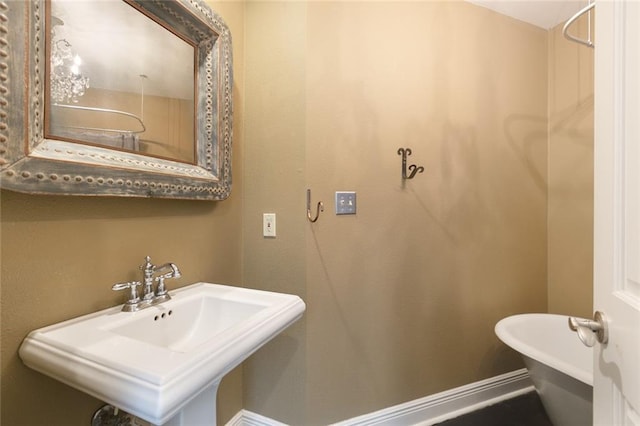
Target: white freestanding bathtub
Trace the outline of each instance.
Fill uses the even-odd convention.
[[[504,318],[496,324],[495,331],[500,340],[520,353],[548,416],[555,426],[583,426],[592,424],[593,349],[583,345],[576,334],[569,329],[567,316],[548,314],[522,314]]]

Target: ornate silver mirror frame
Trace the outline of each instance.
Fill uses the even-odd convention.
[[[200,0],[126,0],[132,5],[196,46],[196,164],[190,164],[107,148],[44,138],[45,88],[45,0],[15,1],[0,1],[0,187],[18,192],[71,195],[117,196],[220,200],[229,197],[231,186],[232,99],[232,57],[230,32],[221,18]]]

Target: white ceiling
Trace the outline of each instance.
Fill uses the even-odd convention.
[[[588,0],[484,0],[465,0],[471,3],[488,8],[497,12],[531,24],[535,25],[544,29],[550,29],[566,21],[582,8],[588,5]]]

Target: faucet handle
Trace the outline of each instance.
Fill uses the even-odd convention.
[[[124,305],[134,305],[140,302],[140,299],[137,293],[137,287],[141,285],[141,281],[133,281],[131,282],[117,283],[112,286],[112,290],[117,291],[128,289],[130,290],[130,296],[129,300]]]
[[[165,286],[165,280],[173,278],[180,278],[181,274],[179,268],[175,264],[171,263],[167,263],[163,265],[156,268],[158,271],[162,271],[170,269],[170,271],[166,273],[162,274],[155,278],[155,281],[158,283],[156,291],[156,296],[161,298],[161,300],[166,300],[170,299],[170,297]]]
[[[156,291],[156,297],[160,300],[166,300],[170,299],[167,289],[165,285],[165,279],[177,278],[181,275],[175,275],[171,272],[159,276],[154,279],[158,283]]]

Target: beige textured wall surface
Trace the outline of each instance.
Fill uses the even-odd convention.
[[[566,40],[562,35],[562,25],[549,31],[549,157],[548,174],[549,178],[548,201],[548,312],[587,317],[591,317],[593,312],[593,201],[594,79],[594,50]],[[572,33],[586,39],[587,24],[581,19],[572,28]]]
[[[298,294],[306,301],[305,258],[305,230],[307,226],[305,214],[305,100],[306,6],[305,2],[248,2],[246,8],[246,51],[245,74],[246,84],[244,172],[245,198],[243,211],[244,275],[245,286]],[[305,314],[303,318],[250,358],[243,368],[245,407],[254,412],[295,425],[305,425],[306,353]],[[278,236],[274,239],[262,237],[262,213],[276,213]],[[316,308],[308,302],[307,312]]]
[[[287,289],[302,295],[307,303],[305,318],[281,341],[275,341],[252,357],[243,369],[245,408],[289,424],[324,425],[522,367],[519,358],[496,339],[492,328],[501,317],[522,311],[546,311],[547,32],[463,2],[248,2],[246,14],[246,111],[244,256],[245,284]],[[335,216],[333,197],[337,190],[357,191],[358,215]],[[401,180],[399,146],[413,149],[409,162],[424,166],[427,170],[409,182]],[[315,225],[305,221],[305,190],[312,188],[312,203],[323,200],[326,208]],[[278,213],[278,238],[271,240],[260,237],[261,212]]]
[[[322,3],[309,4],[307,74],[307,177],[318,198],[327,201],[327,210],[316,224],[308,227],[307,296],[310,309],[307,316],[307,376],[308,424],[325,424],[407,401],[516,369],[521,366],[519,359],[495,338],[493,327],[498,320],[515,312],[546,311],[546,31],[463,2],[394,2]],[[334,216],[332,198],[335,190],[357,190],[357,216]],[[398,147],[410,147],[413,152],[408,161],[426,168],[411,181],[401,181]]]
[[[495,338],[493,327],[500,318],[516,313],[548,310],[589,316],[590,300],[573,292],[584,292],[590,240],[589,145],[589,71],[581,67],[591,59],[548,32],[464,2],[370,2],[208,1],[230,26],[234,45],[234,184],[230,200],[217,203],[162,200],[30,196],[3,191],[1,195],[1,299],[2,425],[84,425],[102,403],[23,366],[16,353],[21,340],[32,329],[123,302],[110,288],[113,282],[134,278],[144,254],[156,261],[175,261],[184,273],[175,287],[202,280],[297,294],[307,302],[306,315],[224,379],[218,398],[219,422],[224,425],[241,407],[292,425],[325,425],[523,367],[518,356]],[[358,213],[354,216],[335,216],[333,197],[338,190],[357,191]],[[400,146],[414,150],[407,163],[425,166],[425,172],[406,182],[400,178]],[[322,200],[326,208],[314,225],[305,217],[305,188],[312,188],[312,203]],[[277,213],[277,239],[262,237],[262,213]]]
[[[34,329],[122,303],[124,296],[111,290],[112,283],[138,278],[138,266],[147,254],[156,262],[174,261],[181,269],[183,278],[167,284],[175,288],[199,281],[238,284],[242,282],[241,248],[242,209],[242,103],[243,91],[242,72],[235,75],[234,148],[234,179],[232,196],[224,202],[47,196],[35,196],[1,191],[1,334],[2,401],[1,424],[33,426],[42,425],[88,425],[94,411],[103,403],[24,366],[18,356],[19,345],[28,332]],[[214,6],[227,22],[234,36],[235,66],[242,70],[244,6],[241,2],[214,2]],[[237,369],[223,380],[219,395],[219,419],[225,422],[242,407],[241,370]]]

